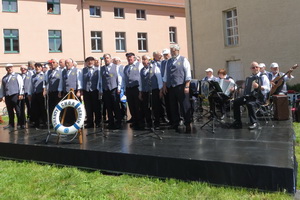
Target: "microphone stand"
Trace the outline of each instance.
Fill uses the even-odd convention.
[[[151,67],[153,70],[151,63],[149,66],[149,77],[148,84],[149,88],[148,97],[148,108],[150,109],[151,117],[151,124],[150,131],[148,132],[143,133],[134,135],[134,137],[138,137],[143,135],[147,136],[148,135],[152,137],[156,136],[159,140],[162,140],[162,137],[157,133],[160,132],[162,134],[165,132],[161,130],[155,130],[154,123],[153,103],[152,96],[152,85],[150,73]],[[154,74],[154,71],[153,72]]]

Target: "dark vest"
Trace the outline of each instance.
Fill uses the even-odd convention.
[[[82,78],[83,84],[83,90],[88,91],[93,91],[99,89],[97,88],[99,76],[98,73],[98,68],[94,67],[92,74],[89,72],[89,68],[88,67],[84,67],[82,71],[83,80]]]
[[[48,90],[49,92],[53,92],[58,91],[58,88],[60,80],[60,74],[59,70],[49,70],[47,73],[48,77]],[[52,73],[54,73],[54,71],[56,71],[54,75],[54,77]]]
[[[10,96],[16,94],[20,93],[19,92],[19,86],[17,78],[18,75],[19,77],[19,74],[15,73],[13,74],[7,74],[3,77],[2,81],[3,91],[4,96]],[[8,80],[9,78],[9,76],[11,76],[10,80]]]
[[[167,65],[167,87],[175,87],[177,86],[185,83],[185,72],[183,63],[185,58],[182,56],[180,56],[177,61],[173,64],[173,59],[169,59]]]
[[[76,90],[78,89],[77,80],[77,73],[78,69],[74,67],[74,68],[69,71],[65,69],[63,71],[62,69],[63,85],[63,91],[65,92],[69,92],[72,87],[75,91]],[[69,77],[68,75],[69,72]]]
[[[118,76],[117,69],[116,65],[112,64],[110,64],[110,70],[109,72],[107,66],[102,66],[100,70],[101,75],[102,79],[102,86],[103,90],[112,90],[116,88],[117,88],[118,84]]]
[[[40,74],[35,74],[33,75],[31,81],[32,79],[32,83],[33,93],[39,93],[43,92],[43,82],[45,81],[45,77],[43,72],[38,73]]]
[[[24,86],[24,94],[28,94],[30,89],[31,88],[29,88],[32,76],[32,73],[30,72],[28,72],[24,74],[20,74],[23,80]]]
[[[145,72],[146,71],[145,67],[142,68],[140,74],[141,78],[142,90],[143,92],[147,92],[150,90],[150,86],[151,84],[151,90],[158,89],[158,82],[157,78],[155,74],[155,71],[157,66],[155,65],[154,64],[152,68],[151,66],[149,70],[146,75]]]
[[[124,77],[123,77],[125,80],[126,87],[132,88],[133,87],[139,86],[139,80],[140,76],[139,69],[139,62],[136,62],[136,64],[132,64],[132,65],[133,66],[131,70],[130,67],[131,65],[126,65],[124,69]]]
[[[167,65],[168,61],[169,60],[163,60],[161,63],[161,73],[162,77],[164,77],[165,69]]]

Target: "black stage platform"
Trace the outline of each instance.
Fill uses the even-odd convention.
[[[124,173],[146,175],[164,178],[175,178],[185,180],[203,181],[215,184],[246,187],[272,191],[285,190],[291,193],[295,192],[297,170],[294,152],[294,134],[291,121],[274,122],[275,127],[267,126],[262,122],[262,129],[251,131],[247,130],[247,124],[244,124],[244,128],[238,130],[221,128],[217,125],[215,134],[210,133],[210,127],[199,128],[204,123],[201,121],[193,124],[192,134],[184,134],[183,128],[179,134],[173,130],[165,129],[162,140],[152,137],[143,136],[135,137],[133,135],[146,131],[132,131],[126,123],[122,130],[97,132],[97,129],[84,129],[84,142],[80,145],[77,139],[70,143],[60,142],[56,145],[57,137],[51,136],[49,142],[45,145],[47,130],[38,130],[32,129],[10,132],[0,127],[0,156],[4,158],[26,160],[67,165],[118,173]]]

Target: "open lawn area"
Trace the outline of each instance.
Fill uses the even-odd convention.
[[[21,162],[6,160],[0,160],[0,198],[3,199],[93,199],[182,199],[218,199],[223,200],[244,199],[294,199],[292,195],[281,192],[275,193],[239,188],[215,186],[206,183],[192,182],[185,182],[173,179],[163,180],[155,178],[131,176],[127,175],[119,175],[119,176],[103,174],[98,171],[87,171],[71,167],[62,167],[50,165],[45,165],[29,162]],[[294,124],[296,135],[296,154],[298,160],[300,156],[300,126],[298,122]],[[299,188],[299,180],[296,187]]]

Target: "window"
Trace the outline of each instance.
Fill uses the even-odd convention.
[[[122,8],[114,8],[114,17],[117,18],[124,18],[124,9]]]
[[[176,27],[169,27],[169,31],[170,43],[177,43],[177,34]]]
[[[138,33],[138,51],[142,52],[146,52],[147,50],[147,33]]]
[[[48,31],[49,39],[49,52],[62,52],[62,42],[61,31],[59,30],[50,30]]]
[[[2,10],[5,12],[15,12],[19,11],[17,9],[17,0],[2,0]]]
[[[16,29],[4,29],[4,48],[5,53],[19,53],[19,31]]]
[[[125,52],[126,50],[125,36],[125,32],[117,32],[115,33],[116,47],[116,51],[119,52],[117,51],[121,52]]]
[[[146,18],[145,10],[141,10],[137,9],[136,11],[136,15],[137,19],[140,19],[145,20]]]
[[[175,19],[175,16],[174,15],[170,15],[170,19]]]
[[[102,32],[98,31],[91,31],[91,42],[92,52],[102,52]]]
[[[60,14],[60,0],[47,0],[47,10],[48,14]]]
[[[99,6],[90,6],[90,16],[93,17],[101,17],[101,11]]]
[[[237,14],[237,10],[235,9],[231,9],[233,10],[226,11],[224,12],[225,16],[225,42],[226,46],[235,46],[239,44],[238,26]]]

